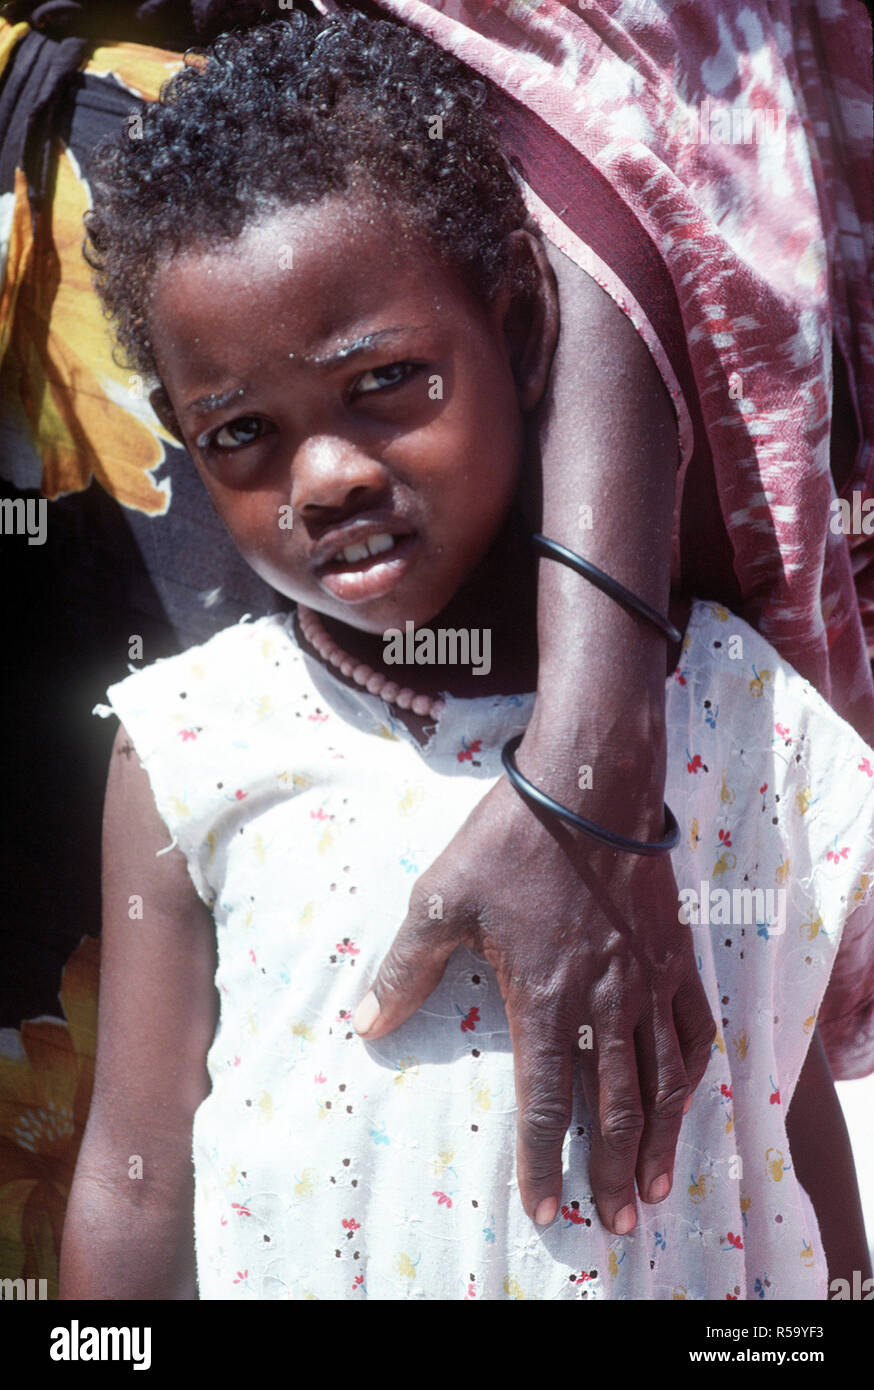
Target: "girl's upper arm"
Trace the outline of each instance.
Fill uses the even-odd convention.
[[[218,1015],[218,999],[214,985],[216,949],[213,917],[196,893],[183,854],[175,848],[161,855],[169,836],[156,808],[149,780],[123,726],[119,727],[111,755],[104,809],[102,852],[103,921],[97,1058],[89,1131],[82,1149],[85,1166],[104,1188],[118,1185],[131,1196],[170,1201],[191,1191],[191,1129],[195,1110],[210,1090],[205,1057],[214,1036]],[[130,1156],[141,1155],[143,1183],[129,1180]]]

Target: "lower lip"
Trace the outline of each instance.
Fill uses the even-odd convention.
[[[404,577],[410,567],[412,554],[418,542],[417,535],[408,535],[397,540],[392,550],[354,563],[344,562],[348,567],[323,571],[317,575],[320,586],[334,597],[348,603],[362,602],[384,596]]]

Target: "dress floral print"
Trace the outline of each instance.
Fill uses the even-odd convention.
[[[639,1206],[639,1225],[629,1237],[613,1237],[599,1222],[587,1176],[591,1123],[579,1086],[563,1156],[564,1182],[559,1215],[549,1228],[536,1228],[522,1210],[515,1173],[515,1091],[507,1020],[495,976],[485,960],[459,947],[437,989],[410,1021],[371,1045],[353,1031],[350,1018],[407,911],[412,885],[500,775],[500,748],[530,718],[534,695],[448,700],[424,749],[375,696],[348,687],[298,647],[287,613],[229,627],[198,648],[154,664],[112,686],[94,713],[120,716],[150,777],[156,804],[217,924],[220,1022],[207,1059],[212,1088],[194,1121],[195,1233],[200,1297],[214,1299],[824,1299],[827,1275],[817,1221],[794,1170],[784,1122],[845,922],[867,897],[874,870],[874,753],[765,640],[723,607],[695,602],[678,668],[665,684],[669,756],[666,796],[684,832],[673,859],[678,889],[694,889],[702,903],[691,924],[701,978],[719,1028],[709,1067],[680,1130],[673,1192],[658,1207]],[[785,915],[723,921],[720,890],[784,889]]]

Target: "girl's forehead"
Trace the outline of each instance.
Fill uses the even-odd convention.
[[[408,256],[437,256],[438,248],[429,244],[423,232],[412,225],[412,216],[397,202],[385,201],[373,189],[324,194],[315,200],[290,206],[266,203],[248,215],[241,231],[235,236],[202,237],[180,253],[206,262],[241,258],[251,263],[277,264],[284,269],[292,269],[294,256],[315,249],[341,251],[346,265],[355,262],[356,254],[380,246],[388,269],[394,260]]]
[[[349,249],[350,241],[359,247],[366,246],[379,222],[358,203],[338,195],[330,195],[315,202],[296,206],[266,207],[250,216],[237,234],[229,235],[220,231],[213,237],[203,235],[179,249],[168,251],[157,262],[159,275],[171,267],[186,272],[224,273],[233,265],[245,265],[250,271],[275,268],[293,270],[295,257],[316,249],[327,251],[335,247]]]
[[[223,373],[249,372],[254,358],[276,360],[278,355],[305,366],[321,366],[320,358],[341,356],[369,336],[389,329],[470,332],[480,312],[458,274],[441,263],[425,239],[410,235],[399,220],[382,214],[376,204],[355,203],[336,195],[311,205],[268,211],[233,240],[202,241],[166,260],[156,274],[150,321],[153,345],[171,379],[214,370]]]
[[[448,311],[456,313],[470,299],[457,272],[446,266],[424,236],[410,229],[401,217],[383,209],[376,200],[355,200],[332,194],[317,203],[267,210],[233,239],[201,240],[157,262],[153,298],[154,327],[160,337],[160,322],[226,313],[232,306],[247,307],[249,314],[281,306],[293,320],[304,320],[311,326],[336,322],[347,310],[373,312],[380,306],[416,302],[422,313],[427,305],[438,318]]]

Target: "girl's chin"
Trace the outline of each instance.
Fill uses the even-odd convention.
[[[405,633],[408,629],[415,631],[427,626],[433,617],[437,616],[438,608],[419,605],[414,607],[391,605],[380,609],[378,615],[367,613],[351,605],[344,611],[338,613],[334,607],[322,607],[318,609],[324,619],[331,620],[348,632],[351,641],[353,636],[370,637],[382,641],[388,633],[398,632]]]
[[[419,629],[438,619],[444,606],[437,595],[429,602],[429,596],[418,593],[399,603],[394,597],[386,602],[361,600],[342,603],[330,602],[326,594],[317,597],[299,596],[297,601],[319,614],[322,620],[337,628],[337,640],[342,642],[342,631],[347,632],[350,643],[357,637],[382,639],[389,630],[405,632],[409,623],[415,629]]]

